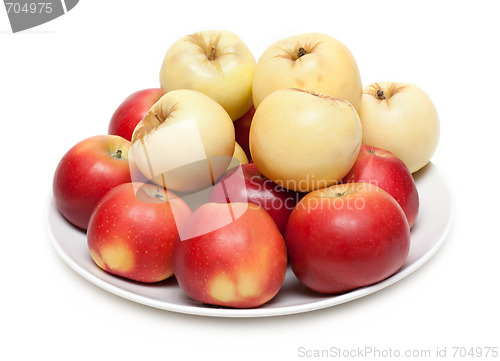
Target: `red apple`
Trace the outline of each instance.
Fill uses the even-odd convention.
[[[173,252],[173,261],[175,276],[181,287],[190,297],[202,303],[239,308],[251,308],[260,306],[273,298],[282,286],[287,268],[287,256],[284,240],[269,214],[258,205],[242,203],[206,203],[196,210],[181,230],[181,237],[176,240]]]
[[[56,169],[53,180],[53,192],[56,205],[58,209],[67,220],[79,228],[86,229],[91,214],[98,201],[110,190],[116,186],[131,181],[131,176],[128,158],[128,153],[130,146],[130,142],[122,137],[111,135],[98,135],[84,140],[72,147],[61,159]]]
[[[134,130],[137,125],[143,118],[150,109],[161,97],[164,93],[161,88],[152,88],[148,89],[140,90],[129,95],[117,108],[111,118],[108,129],[108,134],[121,136],[130,141]]]
[[[389,151],[363,144],[353,167],[343,180],[344,183],[349,182],[366,182],[374,184],[380,187],[392,195],[402,208],[407,218],[410,228],[413,226],[417,217],[419,208],[419,197],[417,188],[414,180],[409,170],[403,162]]]
[[[87,235],[88,247],[92,258],[99,267],[110,273],[136,281],[148,283],[161,281],[173,275],[172,258],[171,259],[173,244],[178,234],[178,228],[182,227],[191,214],[191,210],[184,201],[161,187],[145,183],[126,183],[116,187],[106,194],[97,205],[90,219]]]
[[[251,162],[251,156],[249,144],[249,136],[251,123],[255,112],[255,107],[252,105],[250,109],[241,117],[234,121],[235,133],[235,139],[237,143],[241,146],[245,153],[249,161]]]
[[[285,238],[289,256],[289,262],[295,275],[307,287],[317,292],[331,294],[344,292],[376,283],[390,276],[402,267],[408,255],[410,244],[410,230],[404,212],[394,198],[381,188],[369,183],[346,183],[325,188],[309,193],[299,202],[290,215]]]
[[[258,205],[265,209],[274,220],[280,232],[284,235],[289,215],[299,199],[299,193],[285,189],[262,175],[253,163],[249,163],[236,168],[231,169],[228,173],[219,179],[213,188],[210,197],[211,202],[224,203],[232,203],[236,202],[253,203]]]

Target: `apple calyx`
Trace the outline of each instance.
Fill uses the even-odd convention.
[[[396,94],[400,92],[405,91],[408,87],[404,85],[394,84],[396,83],[390,83],[384,82],[382,85],[378,83],[374,83],[364,89],[364,94],[368,94],[374,97],[380,101],[384,100],[389,102],[392,97]],[[384,89],[381,89],[383,85]]]
[[[296,61],[302,57],[308,54],[312,53],[315,48],[319,43],[306,42],[304,45],[300,46],[297,44],[296,46],[286,49],[282,49],[283,53],[281,56],[285,58],[290,59],[293,61]]]
[[[321,195],[322,198],[337,198],[346,196],[355,191],[350,183],[345,183],[345,186],[342,186],[343,189],[331,189],[324,192]]]
[[[319,45],[319,42],[314,43],[311,41],[307,41],[303,46],[299,46],[299,47],[293,56],[293,60],[295,60],[295,61],[299,59],[305,55],[312,53],[315,48]]]
[[[159,126],[167,120],[178,107],[178,104],[175,104],[166,110],[161,108],[157,109],[159,112],[155,110],[151,110],[145,115],[139,126],[142,122],[142,127],[139,127],[134,131],[131,142],[133,143],[139,140],[143,140],[146,135],[152,132]]]
[[[165,191],[163,188],[161,191],[159,187],[158,189],[157,187],[156,192],[153,197],[157,199],[159,199],[163,201],[166,201]]]
[[[376,93],[376,95],[379,100],[383,100],[387,98],[386,97],[382,89],[381,90],[380,86]]]
[[[112,157],[116,159],[122,159],[123,155],[122,156],[123,151],[120,149],[119,148],[116,152],[111,154]]]

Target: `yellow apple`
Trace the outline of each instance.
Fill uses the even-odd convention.
[[[253,101],[256,108],[260,105],[263,99],[274,91],[283,88],[302,88],[347,100],[357,109],[360,105],[362,93],[362,84],[357,64],[351,52],[343,43],[328,35],[320,33],[306,33],[285,38],[273,44],[264,51],[256,66],[253,82]]]
[[[249,162],[247,157],[244,151],[240,145],[236,142],[235,143],[235,149],[233,154],[232,159],[227,169],[229,170],[229,169],[240,166],[241,165],[248,164]]]
[[[252,104],[252,80],[256,63],[253,54],[241,39],[231,32],[218,30],[202,31],[182,37],[169,48],[164,58],[160,73],[160,85],[165,92],[178,89],[190,89],[199,91],[211,97],[224,107],[232,120],[236,120],[247,112]]]
[[[360,120],[354,107],[347,101],[329,96],[300,89],[282,89],[274,92],[265,98],[257,109],[252,121],[250,132],[250,148],[252,159],[261,173],[279,185],[295,191],[307,192],[337,183],[347,174],[353,165],[360,149],[362,137]]]
[[[232,158],[235,147],[234,125],[231,119],[222,106],[206,95],[197,91],[184,89],[168,92],[156,102],[134,130],[129,158],[147,178],[169,190],[187,192],[195,191],[214,184],[215,180],[220,177],[227,168]]]
[[[417,171],[426,165],[434,154],[439,140],[440,128],[438,113],[432,101],[424,91],[414,84],[401,82],[378,82],[365,87],[359,114],[363,130],[363,143],[390,151],[396,156],[401,159],[412,173]]]
[[[235,145],[235,149],[233,154],[233,158],[236,158],[239,162],[240,165],[247,164],[249,163],[246,154],[240,145],[236,142]]]

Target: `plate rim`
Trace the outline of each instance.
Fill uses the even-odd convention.
[[[411,264],[385,279],[375,284],[367,286],[339,295],[333,295],[329,298],[311,302],[306,304],[268,308],[252,308],[248,309],[226,308],[210,308],[198,306],[173,304],[157,300],[123,289],[116,285],[109,283],[86,270],[64,251],[58,241],[50,225],[50,211],[55,205],[53,192],[49,191],[44,209],[44,223],[52,245],[61,259],[80,276],[95,285],[113,294],[133,302],[159,309],[184,314],[212,317],[243,318],[252,318],[282,316],[308,312],[335,306],[364,297],[388,287],[415,272],[432,258],[442,246],[448,237],[455,217],[455,198],[449,184],[445,182],[438,168],[431,162],[436,173],[445,186],[447,196],[450,200],[450,210],[443,233],[425,253]]]

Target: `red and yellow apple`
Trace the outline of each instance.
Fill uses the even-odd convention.
[[[306,287],[321,293],[332,294],[346,292],[357,288],[374,284],[391,276],[402,267],[409,253],[410,241],[410,230],[404,212],[394,198],[381,188],[369,183],[350,183],[336,185],[309,193],[295,207],[288,221],[285,238],[291,267],[295,275]]]
[[[289,215],[301,196],[296,192],[285,189],[262,175],[258,170],[254,163],[249,163],[229,172],[218,180],[211,192],[210,199],[212,202],[223,203],[245,202],[257,204],[268,212],[275,222],[280,232],[284,235]]]
[[[410,172],[404,163],[390,152],[385,150],[363,144],[353,167],[343,180],[344,183],[351,182],[365,182],[374,184],[388,192],[396,200],[403,210],[407,218],[410,228],[413,226],[417,217],[419,208],[419,194],[414,180]]]
[[[181,237],[175,241],[173,253],[173,265],[176,278],[181,288],[193,299],[202,303],[237,308],[250,308],[257,307],[271,300],[279,291],[283,283],[287,267],[287,254],[283,238],[269,214],[258,205],[242,203],[206,203],[196,210],[181,230]]]
[[[337,183],[348,173],[355,161],[361,145],[361,123],[355,108],[345,100],[300,89],[280,89],[267,96],[257,109],[252,121],[250,132],[250,148],[253,161],[263,175],[279,185],[289,189],[301,192],[307,192]]]
[[[130,141],[134,130],[137,125],[143,118],[156,101],[157,101],[165,94],[161,88],[152,88],[137,91],[128,96],[118,107],[113,114],[108,127],[108,134],[114,135],[118,135]]]
[[[131,160],[144,175],[148,179],[165,188],[173,191],[192,192],[214,184],[216,179],[222,175],[230,164],[235,149],[234,128],[233,122],[223,107],[205,94],[192,90],[183,89],[168,92],[156,102],[137,126],[133,134],[130,155]]]
[[[378,82],[365,87],[359,114],[363,130],[363,143],[383,149],[388,150],[404,162],[412,174],[425,166],[431,159],[437,147],[440,133],[440,127],[438,113],[430,97],[420,88],[414,84],[401,82]]]
[[[252,81],[255,65],[255,60],[252,53],[241,39],[231,32],[218,30],[202,31],[182,37],[169,48],[164,58],[160,73],[160,82],[162,89],[166,92],[179,89],[190,89],[199,91],[209,96],[222,105],[232,119],[236,120],[247,112],[252,104]]]
[[[351,103],[357,110],[360,106],[362,93],[362,85],[358,66],[352,54],[344,44],[329,35],[318,33],[307,33],[288,37],[276,42],[266,49],[260,58],[256,66],[252,84],[253,100],[255,107],[259,107],[264,98],[276,90],[286,88],[303,88],[314,92],[327,94],[333,97],[344,99]]]
[[[148,283],[161,281],[173,275],[172,258],[172,250],[179,228],[183,226],[191,214],[191,210],[184,201],[161,187],[145,183],[126,183],[114,188],[103,197],[96,207],[90,219],[87,235],[88,247],[92,258],[98,266],[107,272],[133,280]]]
[[[130,142],[122,137],[113,135],[98,135],[86,139],[73,146],[61,159],[56,169],[53,180],[53,193],[56,207],[66,219],[74,225],[85,230],[88,224],[91,213],[98,202],[106,193],[116,186],[131,181],[131,174],[128,157]]]

